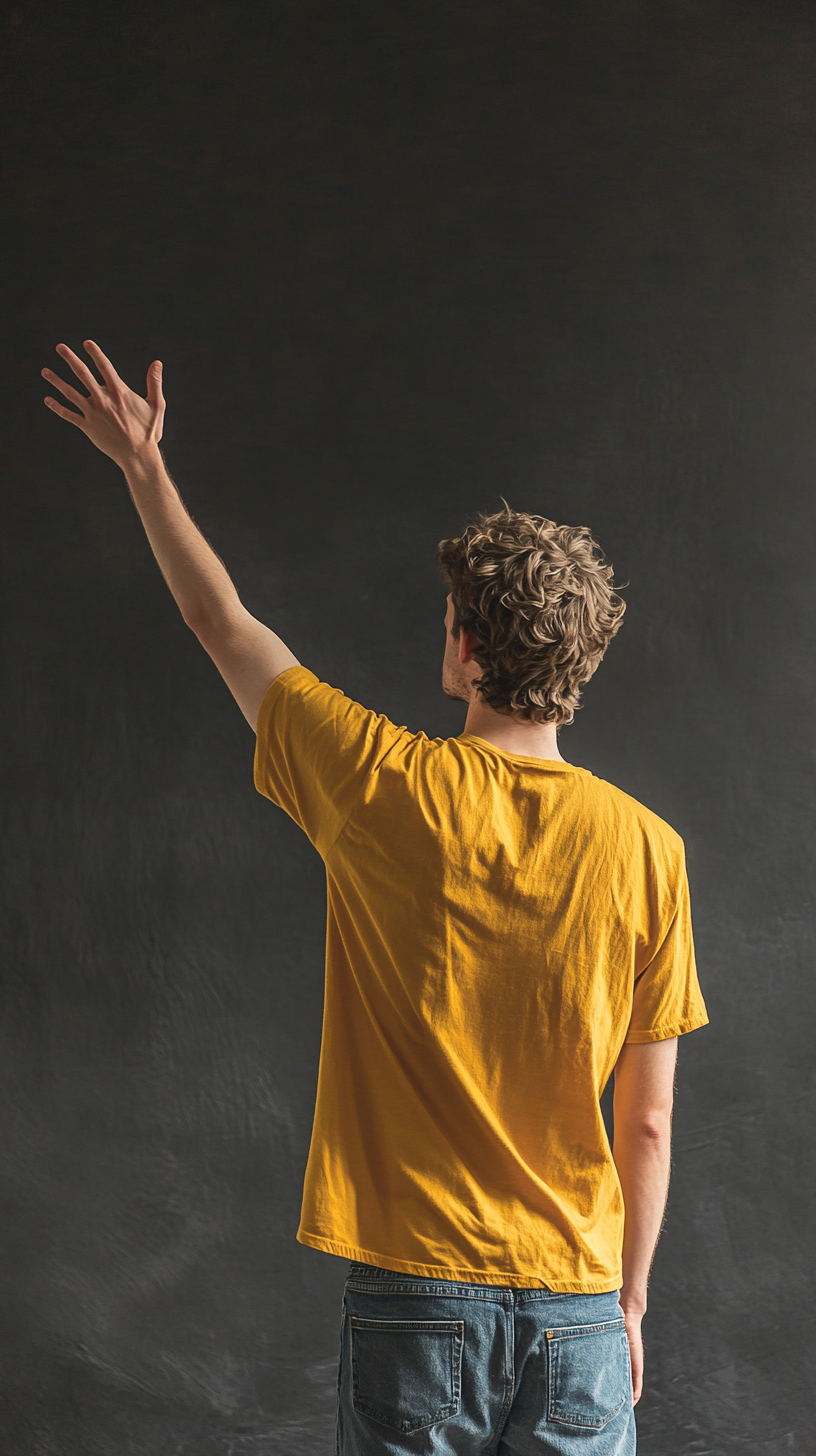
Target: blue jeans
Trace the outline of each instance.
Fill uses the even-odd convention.
[[[338,1381],[337,1456],[555,1456],[634,1456],[636,1441],[628,1342],[617,1294],[555,1294],[545,1289],[515,1289],[416,1277],[367,1265],[351,1264],[345,1290]]]

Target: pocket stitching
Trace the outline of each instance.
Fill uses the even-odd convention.
[[[351,1347],[352,1387],[352,1402],[355,1410],[389,1429],[397,1430],[405,1434],[427,1429],[434,1425],[459,1414],[461,1398],[461,1361],[464,1333],[464,1321],[447,1321],[375,1320],[353,1315],[350,1320],[352,1330]],[[451,1384],[452,1400],[436,1410],[432,1416],[424,1416],[415,1420],[398,1421],[387,1417],[382,1411],[378,1411],[360,1394],[354,1348],[354,1329],[418,1331],[443,1333],[451,1335]]]
[[[558,1327],[551,1328],[547,1332],[548,1339],[555,1339],[562,1340],[582,1337],[599,1333],[612,1332],[619,1328],[622,1332],[625,1328],[625,1320],[621,1317],[614,1320],[590,1325]]]
[[[401,1330],[405,1331],[420,1330],[427,1330],[444,1333],[463,1334],[464,1321],[383,1320],[379,1319],[371,1319],[360,1316],[351,1316],[351,1328],[357,1328],[375,1330]]]
[[[552,1423],[584,1430],[602,1431],[618,1416],[626,1404],[626,1393],[622,1396],[617,1408],[599,1422],[585,1418],[576,1412],[566,1414],[557,1412],[556,1383],[558,1371],[558,1345],[573,1339],[601,1333],[613,1333],[618,1329],[622,1336],[621,1349],[628,1346],[623,1318],[594,1326],[566,1327],[564,1333],[558,1330],[547,1330],[547,1343],[549,1362],[548,1399],[548,1418]]]

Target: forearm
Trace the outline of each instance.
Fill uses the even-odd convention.
[[[251,726],[255,728],[262,699],[270,683],[281,673],[299,662],[276,634],[255,619],[243,606],[224,566],[189,516],[168,473],[159,448],[165,411],[161,363],[155,360],[148,369],[146,398],[139,397],[118,375],[111,362],[91,339],[84,346],[105,381],[101,385],[87,366],[67,345],[57,345],[57,352],[88,392],[83,394],[46,367],[42,375],[61,392],[72,408],[47,395],[45,403],[53,412],[77,428],[122,469],[158,564],[183,616],[217,666]]]
[[[623,1309],[641,1315],[646,1311],[648,1279],[664,1216],[670,1173],[671,1120],[667,1117],[644,1125],[616,1121],[613,1153],[622,1189],[625,1211],[623,1253],[623,1281],[620,1298]]]
[[[202,638],[215,631],[224,629],[241,609],[237,592],[224,566],[190,517],[166,468],[157,444],[121,464],[131,495],[162,573],[188,625]]]
[[[190,517],[156,447],[122,463],[130,491],[161,570],[183,616],[217,666],[253,729],[264,693],[270,682],[282,671],[298,662],[278,636],[252,617],[242,605],[226,569]]]

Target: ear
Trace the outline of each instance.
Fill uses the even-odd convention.
[[[473,660],[475,650],[478,646],[478,641],[473,635],[462,629],[459,638],[459,660],[461,664],[465,665]]]

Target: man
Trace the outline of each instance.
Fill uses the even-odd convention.
[[[326,1004],[316,1111],[298,1239],[351,1260],[344,1305],[338,1391],[338,1449],[342,1456],[556,1452],[627,1456],[635,1450],[634,1406],[641,1394],[647,1281],[666,1202],[676,1038],[708,1020],[696,977],[682,842],[670,828],[629,797],[560,757],[557,738],[622,619],[623,607],[589,532],[504,509],[440,545],[439,562],[449,584],[443,690],[469,706],[463,735],[433,742],[359,706],[303,668],[282,641],[244,609],[224,567],[187,515],[159,451],[164,409],[159,362],[149,366],[146,400],[129,390],[96,344],[85,342],[104,383],[65,345],[57,348],[88,394],[43,371],[74,408],[45,400],[122,467],[158,563],[185,619],[217,666],[256,733],[255,786],[299,822],[326,861],[328,885]],[[598,1104],[614,1069],[614,1158]]]

